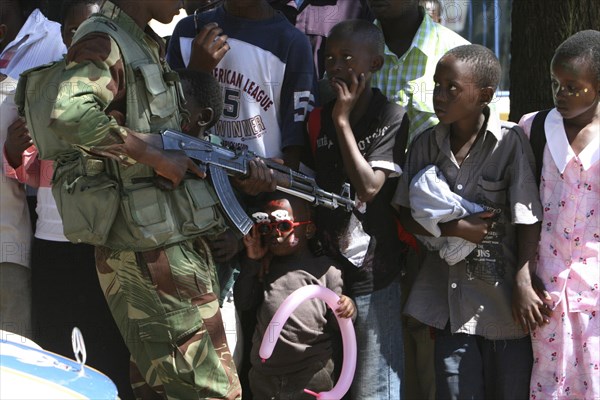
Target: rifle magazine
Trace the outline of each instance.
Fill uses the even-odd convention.
[[[251,229],[253,225],[253,221],[248,216],[244,209],[240,205],[235,195],[227,174],[224,169],[213,165],[209,165],[210,175],[213,186],[221,205],[222,210],[229,220],[238,230],[242,235],[246,235]]]

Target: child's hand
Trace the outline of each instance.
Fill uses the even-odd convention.
[[[246,249],[246,253],[248,258],[252,260],[258,261],[264,258],[268,251],[268,247],[263,243],[262,237],[258,231],[257,226],[258,225],[254,225],[249,233],[243,237],[243,242]]]
[[[454,236],[460,237],[471,242],[476,244],[481,242],[488,233],[493,223],[493,218],[495,215],[491,210],[478,213],[472,214],[458,221],[457,229]]]
[[[531,274],[532,286],[535,291],[540,298],[546,303],[544,304],[549,304],[552,302],[552,298],[551,298],[549,293],[546,289],[544,284],[540,278],[536,274],[532,272]]]
[[[537,326],[541,326],[549,323],[549,320],[552,316],[552,311],[544,301],[550,301],[551,299],[548,292],[546,291],[538,277],[532,273],[531,282],[526,279],[522,283],[517,274],[512,297],[512,313],[514,321],[520,324],[525,333],[535,330]]]
[[[513,320],[520,325],[525,333],[530,333],[538,327],[549,323],[549,319],[551,316],[551,311],[547,307],[540,299],[530,286],[526,287],[517,286],[513,289],[512,304],[511,303]]]
[[[8,163],[14,168],[16,168],[20,166],[22,162],[22,153],[33,144],[32,140],[29,134],[25,118],[20,117],[7,127],[7,137],[5,143],[5,151]]]
[[[193,39],[189,64],[188,68],[200,71],[211,72],[231,48],[227,42],[228,36],[223,34],[222,29],[216,23],[212,22],[207,24],[198,32],[197,36]]]
[[[331,80],[332,85],[337,97],[332,113],[334,121],[340,118],[349,119],[351,112],[363,91],[365,90],[366,84],[366,78],[364,74],[357,75],[353,70],[349,69],[351,77],[350,87],[343,81],[334,77]]]
[[[269,274],[270,263],[273,257],[272,253],[270,253],[267,245],[263,243],[262,237],[259,233],[256,225],[254,225],[249,233],[243,237],[243,241],[246,251],[247,257],[252,260],[259,261],[261,265],[257,275],[258,280],[262,282],[265,276]]]
[[[342,294],[338,303],[339,307],[335,311],[338,317],[343,318],[352,318],[356,312],[356,308],[354,302],[348,297]]]

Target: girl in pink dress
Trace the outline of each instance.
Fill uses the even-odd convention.
[[[546,287],[540,296],[546,307],[552,310],[550,318],[531,332],[534,358],[530,389],[530,399],[600,399],[599,299],[600,206],[600,32],[589,30],[574,34],[557,48],[551,64],[552,87],[555,107],[546,117],[544,127],[547,144],[544,149],[540,193],[544,212],[538,254],[539,258],[536,273]],[[519,124],[529,134],[536,112],[523,117]]]

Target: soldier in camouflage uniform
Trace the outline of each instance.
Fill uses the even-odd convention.
[[[61,86],[52,114],[51,132],[73,145],[84,156],[92,155],[111,168],[111,176],[119,182],[121,202],[105,246],[96,246],[96,261],[99,280],[114,318],[132,355],[132,385],[137,398],[197,399],[204,398],[234,399],[242,397],[239,381],[227,343],[216,294],[219,290],[213,260],[203,232],[196,227],[204,221],[181,220],[185,210],[174,196],[188,190],[187,198],[210,199],[207,187],[201,186],[202,192],[189,190],[189,184],[204,184],[204,173],[183,153],[162,151],[157,128],[180,128],[182,100],[173,88],[179,85],[163,59],[164,43],[147,25],[151,18],[167,24],[179,10],[181,0],[121,0],[102,4],[103,24],[130,36],[149,58],[134,71],[127,61],[129,48],[106,33],[94,31],[76,39],[67,55],[67,67],[63,77],[69,84]],[[175,220],[172,233],[157,241],[158,246],[144,245],[152,233],[153,221],[140,223],[141,227],[134,227],[123,205],[125,201],[142,201],[142,206],[129,205],[134,219],[154,219],[162,212]],[[272,172],[259,160],[250,163],[251,175],[237,186],[250,194],[274,190]],[[213,234],[225,229],[221,218],[211,225]],[[128,239],[129,230],[146,229],[136,242],[134,234]],[[62,215],[67,233],[69,215],[64,209]],[[139,196],[134,182],[145,181]],[[135,90],[140,81],[147,90]],[[166,102],[159,97],[171,93]],[[56,179],[62,168],[59,160]],[[134,77],[135,82],[126,82],[127,77]]]

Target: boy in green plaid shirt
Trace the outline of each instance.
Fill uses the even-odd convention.
[[[379,88],[388,99],[402,106],[407,110],[410,122],[409,141],[428,128],[436,125],[438,121],[433,110],[432,98],[433,88],[433,76],[437,62],[449,49],[470,43],[452,30],[434,22],[416,0],[381,2],[377,0],[369,0],[369,4],[376,19],[375,24],[382,29],[386,42],[383,68],[373,75],[373,86]]]

